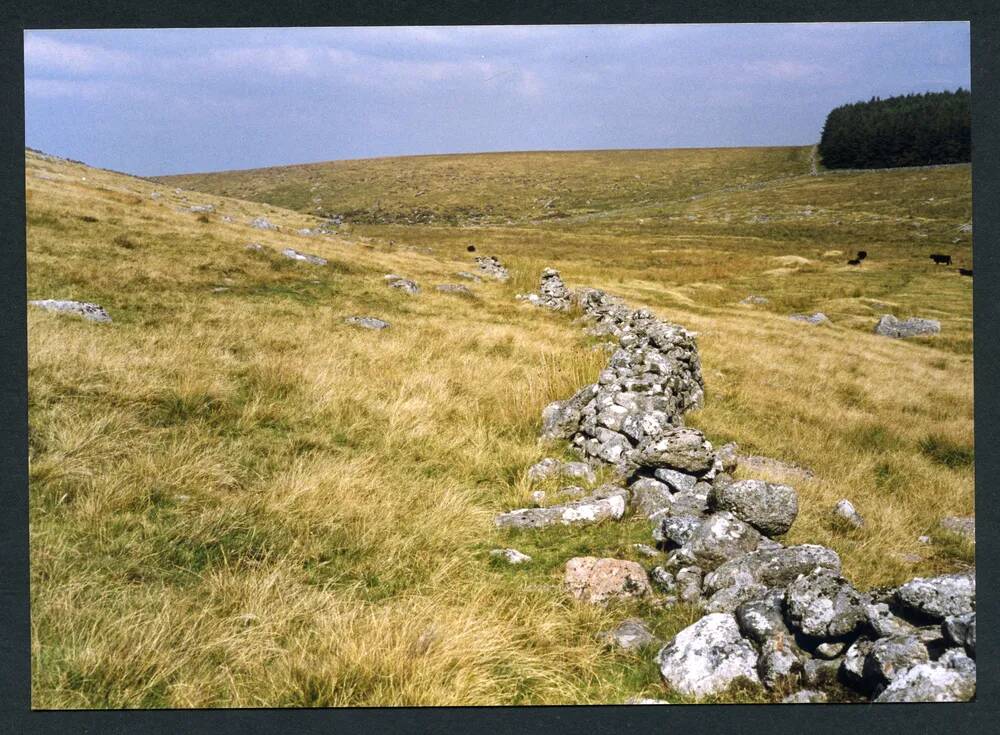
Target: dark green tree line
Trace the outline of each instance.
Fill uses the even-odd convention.
[[[912,94],[843,105],[831,111],[826,119],[818,149],[823,165],[828,168],[881,168],[967,162],[971,160],[971,129],[970,94],[969,90],[959,89],[953,92]]]

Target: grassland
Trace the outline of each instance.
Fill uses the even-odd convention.
[[[71,298],[101,303],[115,319],[106,325],[29,311],[29,429],[32,580],[33,705],[44,708],[566,703],[607,703],[638,695],[665,697],[649,650],[631,656],[604,651],[593,636],[629,614],[641,613],[664,638],[696,619],[693,608],[590,608],[568,600],[559,587],[565,559],[582,553],[638,559],[630,544],[649,541],[649,527],[640,519],[579,529],[500,533],[490,523],[494,513],[528,502],[525,468],[565,448],[537,444],[540,408],[594,379],[604,360],[572,320],[516,302],[513,294],[534,288],[542,266],[556,265],[570,284],[599,286],[697,331],[707,387],[706,407],[688,418],[714,441],[811,467],[816,478],[798,483],[801,511],[787,541],[825,543],[841,553],[846,575],[862,588],[970,564],[971,549],[935,531],[941,516],[973,512],[972,283],[926,257],[942,251],[971,266],[971,237],[957,228],[972,217],[968,166],[810,176],[808,148],[692,151],[509,154],[358,161],[149,181],[27,155],[29,298]],[[473,284],[473,299],[433,291],[470,267],[469,243],[511,267],[512,282]],[[878,313],[941,319],[942,335],[902,342],[870,334]],[[299,237],[319,205],[325,213],[354,213],[337,237]],[[833,522],[831,507],[850,497],[868,523],[852,531]],[[513,569],[489,559],[489,548],[514,545],[535,560]],[[415,298],[386,288],[381,277],[390,271],[416,279],[425,289]],[[384,333],[364,332],[342,323],[349,314],[372,314],[393,323]],[[288,246],[330,259],[326,268],[294,263],[277,254]],[[816,327],[789,321],[788,312],[825,311],[832,325]],[[259,215],[283,226],[281,232],[252,230],[245,223]],[[843,264],[858,248],[870,253],[861,269]],[[770,299],[764,307],[738,304],[750,292]],[[217,210],[205,216],[181,210],[208,202]],[[727,700],[759,700],[760,692],[732,692]]]

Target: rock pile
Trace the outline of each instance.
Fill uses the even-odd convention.
[[[30,300],[29,304],[51,312],[72,314],[94,322],[103,322],[107,323],[112,321],[110,315],[100,306],[93,303],[68,300],[58,300],[49,299],[45,300]]]
[[[664,682],[680,693],[697,697],[719,694],[738,681],[793,692],[785,701],[820,701],[825,695],[814,690],[838,682],[877,702],[969,700],[975,696],[975,572],[912,580],[894,589],[858,590],[841,575],[841,561],[835,550],[812,544],[786,546],[776,539],[790,529],[798,513],[798,497],[792,486],[755,480],[733,480],[739,459],[735,445],[714,448],[701,432],[683,425],[683,413],[702,404],[704,390],[694,335],[678,326],[659,321],[646,310],[632,311],[600,290],[582,289],[573,295],[594,333],[617,336],[618,347],[597,382],[543,409],[542,438],[567,440],[589,465],[611,465],[622,485],[605,485],[589,495],[563,505],[515,510],[496,517],[497,526],[520,528],[620,519],[628,509],[651,519],[653,539],[667,558],[649,572],[636,562],[588,557],[571,558],[566,565],[565,588],[579,600],[603,605],[615,599],[665,594],[660,603],[684,602],[701,606],[707,614],[665,644],[656,658]],[[545,459],[530,469],[531,479],[559,478],[564,464]],[[861,520],[846,501],[837,512],[849,522]]]
[[[894,338],[904,338],[921,335],[936,334],[940,332],[940,322],[936,320],[913,317],[902,321],[889,313],[881,316],[874,329],[874,333],[883,336]]]
[[[503,282],[509,280],[509,273],[496,257],[492,256],[478,256],[474,259],[481,274],[489,278]]]
[[[539,293],[531,293],[524,295],[520,294],[516,297],[538,306],[559,311],[567,311],[571,308],[573,301],[573,295],[566,286],[557,270],[551,268],[547,268],[542,271]]]

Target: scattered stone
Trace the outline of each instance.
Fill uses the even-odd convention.
[[[900,320],[889,313],[881,316],[874,329],[874,333],[883,336],[894,338],[905,338],[922,335],[936,334],[940,332],[940,322],[936,320],[926,319],[914,317],[906,320]]]
[[[272,230],[278,229],[278,227],[270,222],[265,218],[259,217],[250,222],[250,226],[257,229]]]
[[[810,636],[827,639],[851,634],[866,621],[864,601],[860,593],[845,580],[825,569],[820,568],[802,576],[786,587],[785,600],[788,617],[793,627]]]
[[[607,519],[619,520],[624,514],[627,501],[627,491],[622,489],[615,493],[609,493],[602,498],[596,494],[576,502],[542,508],[529,508],[513,510],[496,516],[494,522],[497,527],[514,528],[536,528],[559,524],[565,525],[594,523]]]
[[[624,621],[612,630],[599,634],[598,638],[610,646],[628,650],[636,650],[655,643],[657,639],[643,620],[636,618],[631,618]]]
[[[722,692],[738,680],[745,680],[751,683],[761,683],[757,671],[758,656],[752,645],[740,635],[739,628],[733,615],[713,612],[681,631],[659,652],[657,659],[663,679],[673,689],[687,696],[702,697]]]
[[[451,293],[463,296],[473,296],[473,292],[466,286],[459,284],[440,284],[435,287],[438,292]]]
[[[970,573],[952,574],[931,578],[916,578],[900,586],[896,592],[896,601],[905,611],[927,618],[940,621],[950,616],[961,615],[975,611],[975,572]]]
[[[576,557],[567,561],[564,582],[567,591],[576,599],[593,604],[603,605],[615,599],[637,598],[652,594],[646,573],[640,565],[631,561],[608,558],[584,557]]]
[[[810,690],[801,690],[783,698],[782,703],[804,704],[813,703],[827,703],[827,698],[826,694],[820,691]]]
[[[246,244],[245,249],[248,250],[258,252],[262,252],[266,249],[261,244],[253,242]]]
[[[209,204],[207,205],[194,205],[189,207],[189,211],[192,213],[211,213],[215,211],[215,207]]]
[[[420,292],[420,288],[414,281],[395,274],[389,274],[383,277],[388,286],[395,289],[401,290],[410,295],[415,295]]]
[[[768,299],[764,297],[756,295],[750,295],[740,301],[739,304],[762,305],[769,303]]]
[[[79,316],[87,320],[95,322],[108,323],[112,321],[110,315],[99,305],[93,303],[68,300],[58,300],[48,299],[46,300],[30,300],[27,304],[52,312],[69,314]]]
[[[512,548],[494,549],[490,551],[490,556],[497,558],[501,558],[510,564],[515,565],[525,563],[531,561],[532,557]]]
[[[319,256],[302,253],[291,248],[286,248],[281,251],[282,255],[290,259],[306,262],[314,265],[323,266],[327,264],[327,260]]]
[[[932,543],[931,537],[926,535],[922,535],[917,538],[918,543],[925,545],[928,545]]]
[[[975,516],[963,517],[950,516],[943,518],[940,522],[940,527],[946,531],[961,536],[974,543],[975,543]]]
[[[477,256],[475,259],[477,266],[483,275],[492,279],[504,282],[509,279],[509,273],[506,268],[502,265],[498,259],[492,256]]]
[[[805,314],[796,314],[790,315],[789,319],[805,322],[814,325],[826,324],[830,322],[829,318],[824,314],[820,312],[809,315]]]
[[[834,511],[836,515],[854,528],[860,528],[864,526],[864,520],[849,500],[845,499],[841,499],[837,504]]]
[[[786,533],[791,527],[797,515],[798,509],[797,495],[794,489],[785,485],[768,483],[758,480],[744,480],[721,486],[714,486],[708,496],[709,508],[730,511],[737,517],[753,526],[762,533],[771,537]]]
[[[345,319],[346,323],[368,329],[377,330],[383,330],[390,326],[389,322],[374,317],[366,316],[352,316]]]
[[[970,701],[975,697],[976,685],[975,675],[951,669],[937,662],[928,662],[914,666],[893,680],[874,701],[878,703],[905,702],[933,702]]]

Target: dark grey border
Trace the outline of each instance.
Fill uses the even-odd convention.
[[[681,0],[675,2],[511,0],[500,2],[477,0],[357,0],[330,5],[311,1],[217,0],[209,5],[173,0],[111,0],[69,3],[52,0],[15,0],[0,8],[0,84],[5,114],[0,134],[2,196],[0,200],[0,295],[6,316],[0,325],[0,365],[4,365],[0,407],[0,490],[3,498],[0,531],[0,733],[150,733],[197,732],[227,733],[446,732],[585,732],[589,735],[635,730],[692,733],[724,731],[781,733],[860,732],[970,732],[995,730],[998,718],[994,627],[980,629],[978,698],[971,704],[908,705],[585,707],[49,712],[30,712],[27,511],[27,430],[23,147],[24,143],[22,33],[23,28],[274,26],[643,22],[796,22],[813,21],[972,20],[973,153],[975,265],[977,276],[974,284],[976,425],[979,608],[987,620],[996,620],[997,597],[990,583],[997,560],[997,541],[990,531],[998,523],[997,500],[990,481],[1000,474],[1000,457],[989,449],[1000,431],[996,394],[1000,348],[999,259],[991,244],[1000,242],[1000,154],[1000,83],[997,60],[1000,55],[1000,14],[993,0],[832,0],[801,4],[795,0]]]

